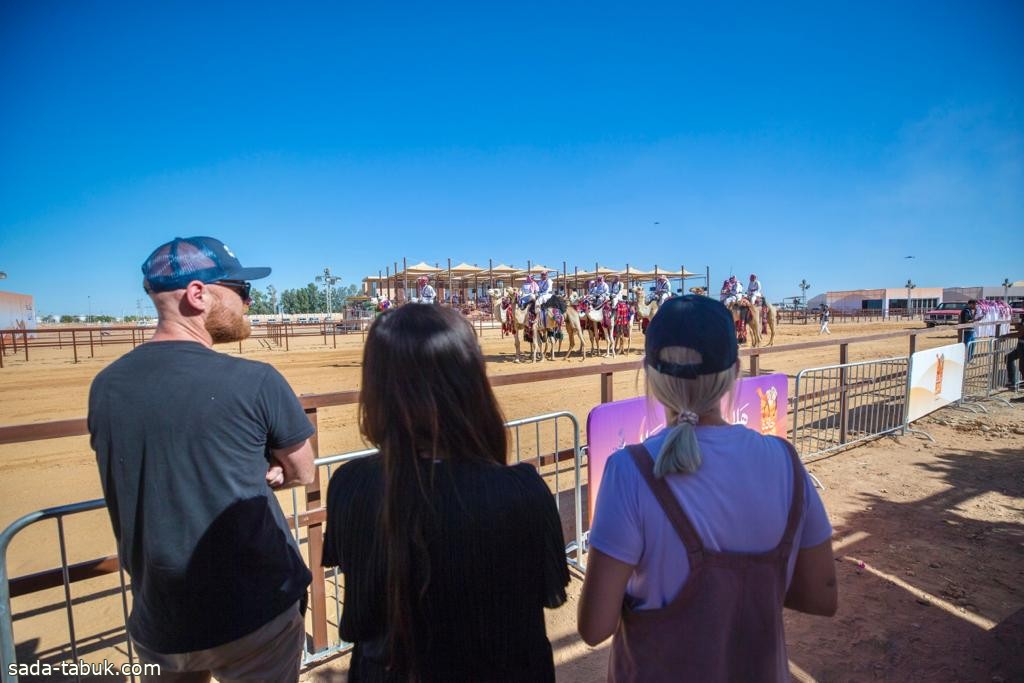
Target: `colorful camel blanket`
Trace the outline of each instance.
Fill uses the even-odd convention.
[[[631,309],[628,303],[620,300],[616,308],[616,327],[623,327],[628,330],[630,322],[630,315]]]

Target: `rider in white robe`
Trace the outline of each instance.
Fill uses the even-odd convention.
[[[759,305],[760,301],[764,299],[764,293],[759,280],[756,275],[752,273],[747,288],[747,295],[750,301],[755,305]]]

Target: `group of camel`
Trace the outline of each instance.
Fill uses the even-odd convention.
[[[649,322],[659,310],[658,300],[646,302],[645,292],[638,286],[633,291],[635,300],[629,303],[629,323],[624,325],[618,323],[614,304],[608,321],[601,310],[591,310],[581,314],[578,308],[579,296],[573,292],[567,301],[555,295],[548,300],[544,314],[540,311],[530,320],[529,309],[518,306],[518,291],[512,288],[488,290],[494,317],[505,328],[510,328],[515,343],[515,362],[520,363],[522,358],[521,339],[525,336],[530,344],[532,361],[555,360],[556,343],[561,353],[561,325],[556,316],[550,313],[551,308],[563,309],[564,330],[568,345],[564,360],[571,359],[578,338],[580,361],[585,360],[587,354],[584,330],[589,338],[591,355],[597,355],[599,341],[604,340],[606,358],[629,352],[632,325],[637,316],[643,321]],[[760,309],[748,300],[742,299],[729,307],[735,322],[743,321],[743,325],[737,325],[738,330],[744,328],[749,332],[751,345],[757,348],[761,343]],[[767,325],[770,335],[767,346],[772,346],[774,339],[777,316],[775,307],[765,301],[767,312]]]

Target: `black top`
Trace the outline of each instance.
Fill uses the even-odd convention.
[[[430,580],[422,604],[411,608],[423,681],[554,681],[553,653],[546,637],[543,608],[563,605],[569,578],[559,514],[547,485],[530,465],[500,466],[494,464],[421,461],[424,468],[435,468],[430,514],[420,505],[430,561]],[[386,672],[385,575],[379,517],[383,499],[383,470],[380,455],[345,464],[332,477],[328,493],[324,556],[324,566],[337,566],[345,573],[344,606],[340,626],[341,639],[355,643],[349,681],[404,681],[404,677]],[[416,586],[427,568],[417,566]]]
[[[147,342],[113,363],[96,377],[90,391],[88,425],[120,557],[131,577],[134,602],[128,626],[132,637],[153,651],[169,654],[205,649],[232,641],[259,628],[302,598],[311,579],[274,495],[266,483],[268,449],[293,446],[312,436],[314,429],[284,378],[269,365],[222,355],[196,342]]]

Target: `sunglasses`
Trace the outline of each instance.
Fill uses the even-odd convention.
[[[233,280],[221,280],[213,283],[227,288],[237,293],[246,304],[251,303],[251,292],[252,286],[250,282]]]

